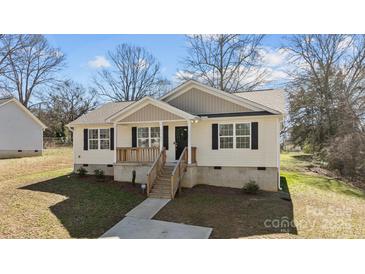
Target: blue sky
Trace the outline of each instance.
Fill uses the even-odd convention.
[[[66,55],[67,67],[62,71],[62,75],[66,78],[72,79],[86,86],[91,84],[92,78],[100,67],[105,63],[108,50],[113,50],[118,44],[127,43],[144,47],[155,56],[161,65],[163,76],[172,81],[177,71],[183,67],[179,62],[186,54],[186,41],[184,35],[45,35],[52,46],[60,48]],[[266,35],[262,44],[269,50],[269,64],[273,59],[275,64],[270,64],[276,66],[281,65],[277,55],[277,50],[283,42],[283,35]]]

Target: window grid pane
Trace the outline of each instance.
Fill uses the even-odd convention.
[[[236,136],[245,136],[250,135],[250,124],[246,123],[242,123],[240,124],[236,124]]]
[[[90,129],[89,132],[89,139],[98,139],[98,129]]]
[[[149,128],[147,127],[143,127],[145,128],[138,128],[138,138],[148,138],[149,136]]]
[[[100,139],[109,139],[109,129],[100,129]]]
[[[236,147],[239,148],[250,148],[250,137],[246,136],[248,137],[236,137]]]
[[[222,149],[229,148],[233,148],[233,137],[221,137],[220,140],[220,148]]]
[[[158,127],[151,127],[151,138],[160,137],[160,128]]]
[[[89,140],[89,149],[92,149],[90,150],[94,149],[98,149],[98,140]]]
[[[147,138],[138,138],[138,147],[148,147],[149,145],[149,139]]]
[[[100,149],[109,149],[109,139],[104,139],[106,140],[100,140]]]
[[[222,136],[233,136],[233,124],[224,124],[219,126],[219,135]]]
[[[159,147],[160,145],[160,138],[151,138],[151,147]]]

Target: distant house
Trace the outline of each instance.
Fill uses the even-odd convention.
[[[159,99],[147,97],[135,102],[108,103],[99,108],[80,117],[68,125],[74,131],[74,169],[85,168],[92,174],[95,169],[103,169],[107,175],[112,175],[116,181],[131,181],[135,170],[136,183],[146,184],[148,196],[173,198],[180,187],[190,187],[201,184],[239,188],[252,179],[264,190],[277,191],[279,182],[280,158],[280,129],[284,114],[284,96],[281,90],[268,90],[252,92],[245,92],[232,94],[215,89],[194,81],[187,81]]]
[[[7,98],[3,99],[0,99],[0,158],[7,158],[31,156],[42,155],[43,147],[43,132],[46,126],[15,98]]]

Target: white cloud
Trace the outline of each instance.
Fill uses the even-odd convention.
[[[94,56],[96,57],[88,62],[88,66],[92,68],[100,68],[109,67],[111,66],[108,60],[103,56]]]
[[[263,61],[266,66],[273,67],[284,65],[287,61],[288,57],[288,52],[283,49],[277,49],[266,47],[260,51]]]

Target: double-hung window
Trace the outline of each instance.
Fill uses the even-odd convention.
[[[100,149],[109,149],[110,147],[110,130],[108,129],[99,129],[100,145]]]
[[[109,149],[110,147],[110,130],[108,129],[89,129],[88,136],[88,140],[89,148],[90,150],[105,149]]]
[[[250,140],[251,130],[250,123],[238,123],[240,124],[235,124],[236,148],[244,148],[249,149],[250,147]]]
[[[220,142],[219,142],[221,150],[222,149],[229,149],[233,148],[234,137],[233,128],[233,124],[220,124],[219,127],[219,136]]]
[[[160,128],[158,127],[139,127],[141,128],[137,128],[137,146],[140,147],[159,147],[160,145]]]
[[[98,129],[89,129],[88,135],[89,149],[92,150],[97,150],[99,148],[98,143]]]
[[[231,149],[235,148],[240,149],[244,148],[249,149],[251,141],[251,123],[235,123],[231,124],[219,124],[219,149]]]

